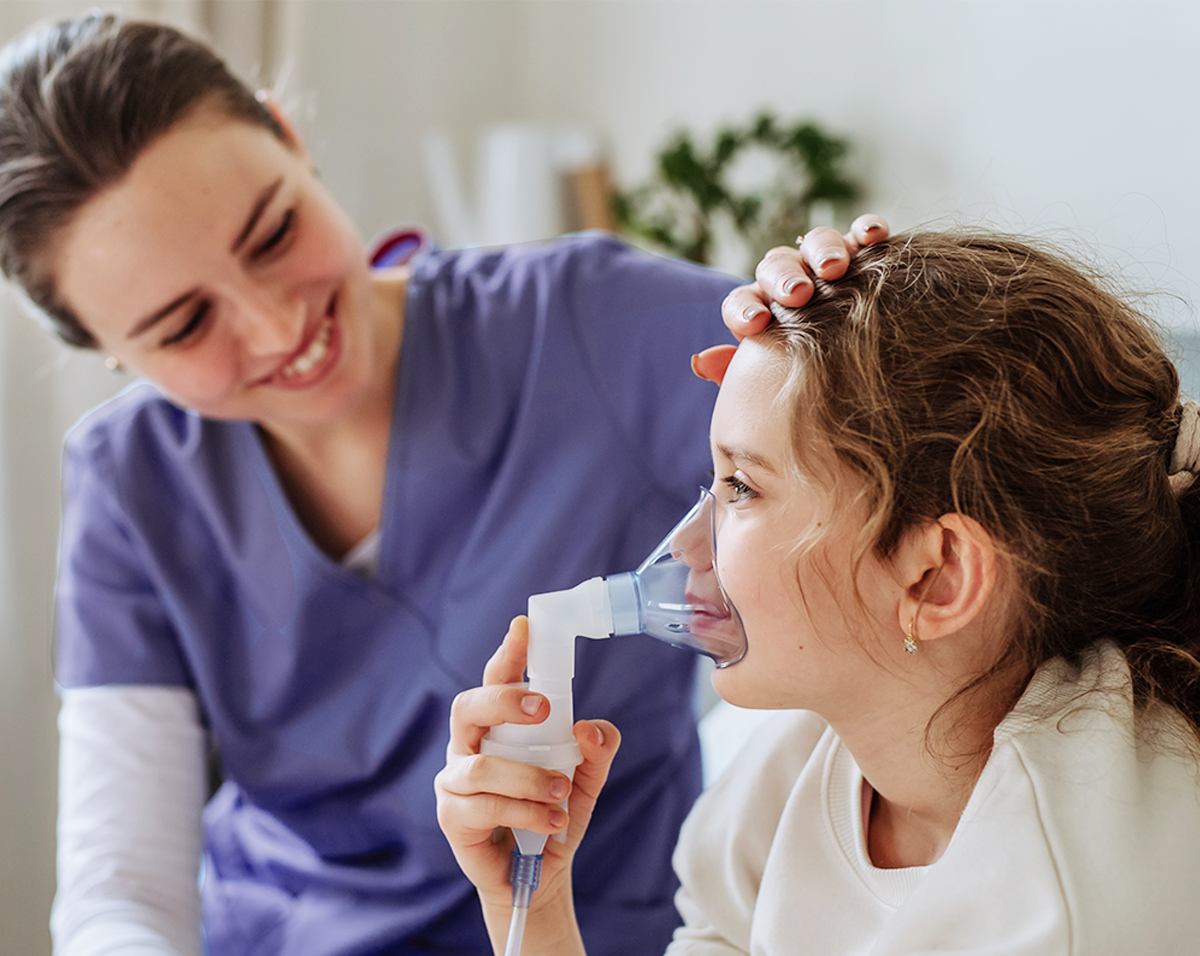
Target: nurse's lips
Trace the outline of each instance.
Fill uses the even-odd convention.
[[[336,295],[331,300],[326,312],[310,335],[293,354],[274,372],[263,380],[272,384],[300,388],[309,386],[320,380],[335,364],[340,343],[336,321]]]

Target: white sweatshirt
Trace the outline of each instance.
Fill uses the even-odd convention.
[[[1078,669],[1056,660],[1040,669],[1015,709],[996,730],[993,752],[943,856],[932,866],[890,870],[872,867],[865,848],[862,777],[850,753],[820,717],[804,712],[783,713],[766,726],[719,782],[700,798],[685,826],[674,860],[683,884],[676,901],[685,920],[669,950],[669,956],[723,956],[737,952],[776,956],[916,956],[932,952],[1002,956],[1167,956],[1200,953],[1200,763],[1168,735],[1156,747],[1146,742],[1147,720],[1134,715],[1124,657],[1113,645],[1099,643]],[[1178,715],[1159,708],[1151,726],[1179,728]]]

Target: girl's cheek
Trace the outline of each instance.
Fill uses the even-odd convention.
[[[717,550],[718,556],[718,570],[720,583],[728,598],[739,612],[744,614],[752,608],[759,596],[758,586],[754,580],[753,568],[748,564],[742,551],[735,547],[723,547],[718,540]]]

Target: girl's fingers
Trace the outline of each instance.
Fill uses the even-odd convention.
[[[555,833],[566,827],[567,815],[558,805],[571,794],[571,781],[560,773],[494,757],[474,755],[453,761],[438,774],[434,784],[438,794],[438,818],[443,830],[458,837],[465,845],[490,840],[492,831],[498,827],[520,828],[545,833]]]
[[[532,724],[544,721],[549,714],[550,706],[547,699],[520,686],[508,684],[495,684],[460,692],[453,701],[450,710],[450,743],[447,750],[450,755],[467,756],[478,754],[482,739],[492,727],[503,723]]]
[[[596,801],[607,779],[612,762],[620,746],[621,736],[615,725],[605,720],[577,721],[574,730],[575,736],[583,754],[583,761],[575,770],[569,807],[570,813],[570,841],[575,842],[581,840],[591,818]]]
[[[574,727],[574,733],[583,755],[583,763],[580,768],[585,770],[585,779],[591,784],[598,784],[597,789],[605,782],[612,762],[620,746],[621,736],[615,725],[606,720],[579,720]],[[577,770],[576,781],[580,779]]]

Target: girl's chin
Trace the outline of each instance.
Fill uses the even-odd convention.
[[[787,688],[779,686],[778,677],[769,676],[763,681],[747,657],[737,663],[725,668],[714,669],[711,678],[712,686],[719,696],[728,703],[741,708],[752,710],[796,709],[804,707]]]
[[[728,703],[738,707],[750,709],[756,709],[762,706],[751,688],[745,687],[745,682],[739,679],[740,674],[734,673],[745,661],[726,668],[713,669],[711,680],[712,686],[719,696]]]

